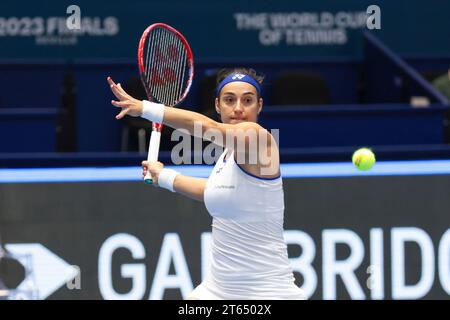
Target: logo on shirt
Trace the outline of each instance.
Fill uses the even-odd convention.
[[[217,185],[213,187],[216,189],[235,189],[235,185]]]

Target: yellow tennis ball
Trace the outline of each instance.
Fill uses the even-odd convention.
[[[360,170],[362,171],[369,170],[373,166],[376,161],[374,153],[369,149],[367,148],[361,148],[354,152],[352,157],[352,161],[355,166]]]

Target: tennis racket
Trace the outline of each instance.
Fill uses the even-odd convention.
[[[177,105],[182,102],[187,95],[191,86],[194,74],[194,70],[193,55],[190,46],[182,34],[171,26],[161,23],[155,23],[146,28],[141,37],[138,49],[138,65],[142,82],[146,92],[149,101],[160,103],[172,107]],[[163,125],[159,123],[153,123],[148,152],[147,162],[156,162],[158,158],[161,135]],[[152,180],[149,171],[144,178],[145,184],[151,184]]]

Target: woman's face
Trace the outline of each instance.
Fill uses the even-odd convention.
[[[255,87],[245,82],[231,82],[225,85],[221,90],[219,98],[216,98],[215,103],[216,110],[220,115],[223,123],[234,124],[246,121],[257,122],[257,117],[262,108],[263,102],[262,98],[258,98],[257,92]]]

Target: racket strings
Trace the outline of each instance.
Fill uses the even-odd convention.
[[[144,63],[145,67],[144,78],[151,95],[159,102],[171,106],[176,105],[181,99],[182,95],[186,88],[185,78],[188,71],[187,53],[183,43],[175,34],[167,30],[161,28],[157,28],[147,35],[147,42],[146,59]]]

